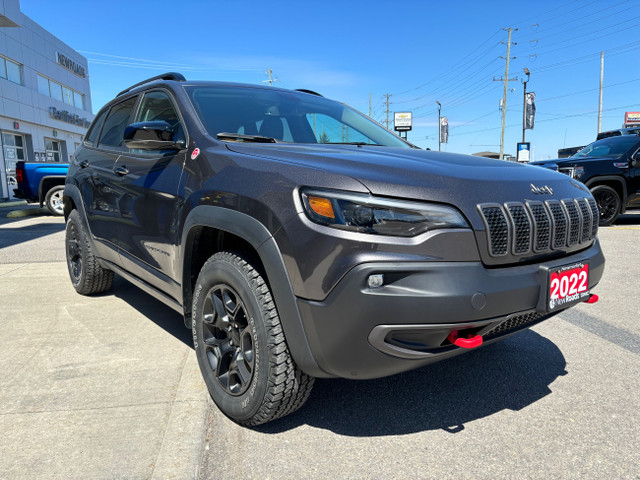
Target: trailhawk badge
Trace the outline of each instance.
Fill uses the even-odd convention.
[[[531,188],[531,192],[535,194],[545,194],[553,195],[553,189],[550,187],[546,185],[542,186],[543,187],[538,187],[533,184],[530,184]]]

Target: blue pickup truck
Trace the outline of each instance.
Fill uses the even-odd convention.
[[[39,201],[41,208],[44,204],[53,215],[63,215],[63,194],[65,179],[69,165],[66,163],[26,163],[20,160],[16,165],[16,179],[18,188],[14,189],[14,197],[34,202]]]

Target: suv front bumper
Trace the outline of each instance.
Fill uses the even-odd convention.
[[[546,311],[547,269],[582,262],[589,262],[589,290],[596,286],[603,274],[605,260],[597,240],[589,249],[562,258],[529,265],[487,269],[481,262],[447,262],[367,263],[356,266],[347,273],[323,302],[298,299],[298,305],[311,349],[319,366],[331,376],[350,378],[376,378],[395,374],[462,353],[466,350],[453,345],[446,338],[453,330],[482,335],[486,344],[558,314]],[[384,274],[384,286],[377,288],[368,288],[367,279],[374,274]]]

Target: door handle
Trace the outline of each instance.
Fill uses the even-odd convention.
[[[78,164],[82,169],[83,167],[83,169],[89,166],[89,162],[86,160],[83,161]]]
[[[114,169],[114,173],[121,176],[125,176],[129,174],[129,170],[125,167],[127,166],[121,166]]]

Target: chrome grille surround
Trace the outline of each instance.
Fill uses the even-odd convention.
[[[517,202],[508,202],[503,205],[495,204],[481,204],[477,206],[486,228],[489,254],[493,257],[511,256],[520,257],[533,254],[546,253],[589,244],[596,238],[599,216],[594,198],[577,198],[573,199]]]

